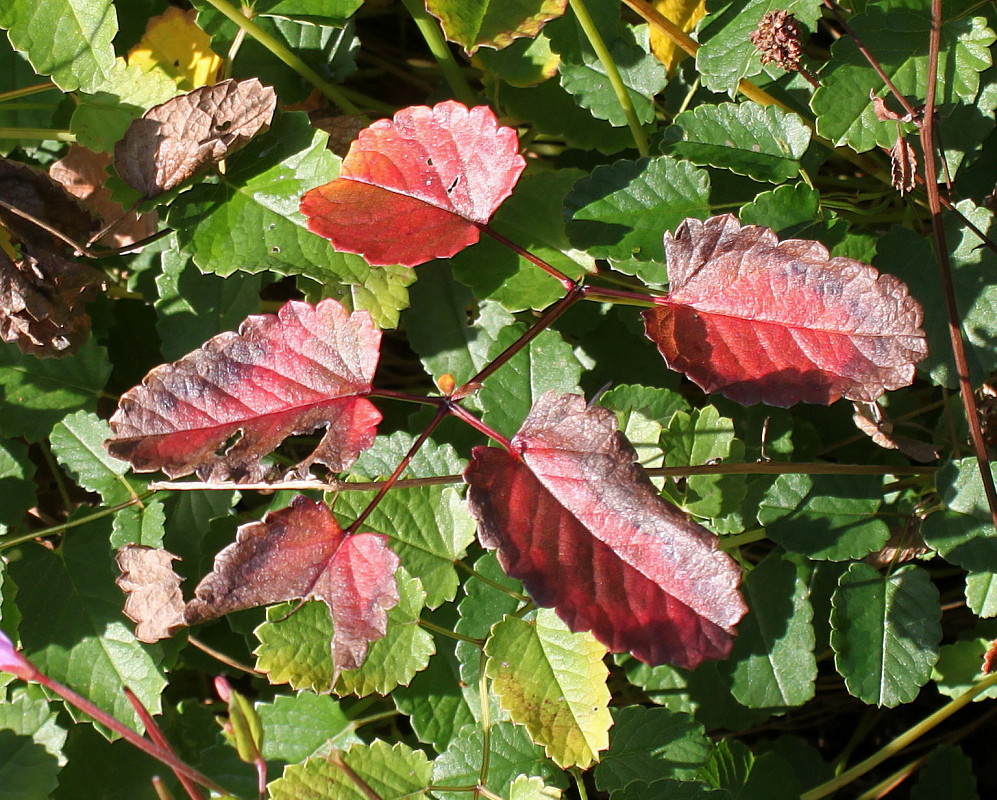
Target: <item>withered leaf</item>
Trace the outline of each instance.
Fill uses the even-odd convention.
[[[272,88],[263,86],[256,78],[243,81],[231,79],[178,96],[150,109],[140,118],[133,121],[123,137],[115,146],[114,157],[115,168],[124,181],[147,199],[174,188],[227,156],[269,127],[276,107],[276,95]]]
[[[174,572],[171,565],[178,557],[162,549],[138,545],[126,545],[116,553],[116,562],[121,573],[115,582],[127,595],[124,608],[125,616],[137,623],[134,636],[141,641],[151,643],[170,636],[177,629],[185,625],[184,614],[184,601],[180,589],[181,577]]]
[[[33,217],[46,223],[75,242],[84,242],[97,230],[98,222],[81,204],[58,183],[43,172],[26,165],[0,157],[0,198],[6,203]],[[39,247],[61,253],[66,246],[64,242],[23,217],[0,207],[0,224],[9,231],[15,241],[29,242]]]
[[[876,403],[855,402],[854,406],[853,421],[860,430],[872,439],[874,443],[883,448],[898,450],[912,460],[924,463],[936,460],[939,456],[939,450],[932,445],[894,432],[894,424],[886,415],[884,410]]]
[[[842,396],[854,400],[873,401],[885,391],[911,384],[916,366],[927,354],[921,307],[901,281],[852,259],[831,256],[819,242],[793,239],[780,242],[771,229],[741,225],[732,214],[704,220],[687,219],[665,240],[670,292],[654,308],[644,312],[646,331],[670,367],[683,373],[707,392],[719,392],[740,403],[788,406],[800,402],[829,404]]]
[[[733,644],[734,627],[747,610],[738,590],[740,571],[734,560],[717,547],[717,538],[660,497],[639,464],[634,449],[617,430],[617,417],[607,409],[589,406],[581,396],[545,394],[538,400],[512,443],[513,453],[493,447],[476,447],[464,477],[469,485],[468,503],[479,524],[479,539],[486,548],[497,549],[499,559],[509,575],[521,579],[538,606],[551,606],[573,631],[589,630],[613,652],[626,652],[650,664],[671,663],[691,669],[704,660],[725,658]]]
[[[370,533],[346,535],[325,505],[298,495],[289,507],[267,514],[263,520],[239,527],[236,541],[217,554],[213,570],[201,581],[185,611],[186,622],[192,625],[238,610],[295,599],[318,599],[328,604],[333,622],[332,654],[335,671],[358,668],[363,663],[369,643],[383,637],[387,629],[387,612],[400,601],[394,574],[401,561],[387,545],[387,536]]]
[[[289,302],[275,315],[250,316],[237,332],[222,333],[177,362],[153,368],[140,385],[125,393],[109,423],[115,436],[106,443],[110,454],[130,462],[137,471],[164,470],[171,478],[196,472],[204,480],[258,481],[266,472],[258,461],[291,435],[308,434],[324,426],[328,429],[315,451],[297,466],[301,475],[316,461],[338,472],[348,467],[373,441],[381,414],[363,395],[369,394],[377,362],[381,335],[366,312],[349,313],[331,298],[313,306],[300,302]]]
[[[898,133],[897,141],[890,151],[891,163],[891,177],[893,187],[902,195],[914,190],[916,174],[918,164],[916,154],[912,146],[902,133]]]

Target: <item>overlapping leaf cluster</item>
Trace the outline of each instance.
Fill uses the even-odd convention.
[[[716,8],[668,0],[403,0],[259,0],[246,18],[225,0],[194,0],[190,9],[107,0],[11,0],[0,14],[0,404],[0,626],[39,668],[138,730],[147,725],[121,689],[128,686],[182,757],[239,796],[303,797],[462,798],[475,786],[506,800],[556,800],[577,780],[608,797],[824,797],[868,707],[911,706],[890,733],[976,686],[997,610],[995,533],[959,406],[945,391],[957,385],[921,184],[891,185],[891,166],[924,163],[917,132],[929,58],[928,2],[863,3],[832,13],[815,0],[785,2],[805,32],[798,73],[762,60],[750,37],[772,3],[744,0]],[[992,230],[994,8],[958,3],[943,11],[937,103],[945,177],[953,184],[944,228],[974,381],[991,435],[995,329]],[[23,684],[0,677],[0,788],[15,797],[149,796],[157,765]],[[930,753],[915,793],[973,795],[976,780],[967,754],[949,743]],[[652,23],[655,9],[693,34],[695,57],[680,62]],[[210,673],[245,669],[252,675],[219,702],[205,689]],[[150,487],[154,472],[208,484],[187,492]],[[120,251],[163,227],[169,234],[134,253]],[[862,51],[872,53],[906,105],[891,94]],[[401,481],[382,496],[378,488],[402,465]]]

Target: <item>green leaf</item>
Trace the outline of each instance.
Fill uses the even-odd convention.
[[[111,370],[106,350],[96,345],[91,338],[76,354],[58,359],[42,359],[20,353],[16,345],[0,342],[0,436],[9,437],[23,436],[30,442],[42,440],[65,415],[79,409],[93,410]]]
[[[58,105],[63,95],[53,86],[49,91],[41,92],[20,100],[8,100],[0,105],[0,128],[55,128],[54,119]],[[25,58],[13,49],[7,37],[0,36],[0,94],[37,84],[38,77]],[[16,146],[30,147],[38,143],[32,140],[0,139],[0,153],[6,155]]]
[[[396,431],[388,435],[379,435],[371,447],[363,451],[351,469],[351,473],[369,478],[387,478],[394,470],[415,442],[416,437],[403,431]],[[467,461],[459,455],[453,446],[447,443],[438,443],[430,439],[425,441],[412,458],[406,471],[402,477],[436,477],[460,474],[467,467]]]
[[[490,301],[476,304],[470,291],[453,278],[446,262],[432,262],[419,268],[419,279],[411,290],[412,305],[403,315],[403,322],[408,331],[410,344],[429,373],[436,379],[445,374],[452,374],[458,386],[463,384],[488,363],[488,354],[502,329],[515,319],[497,303]]]
[[[430,784],[432,766],[424,754],[401,743],[392,746],[382,741],[376,741],[369,745],[355,743],[339,757],[381,800],[419,800],[425,797],[424,791]],[[313,757],[300,764],[287,767],[282,777],[269,784],[270,796],[275,800],[325,800],[330,797],[339,800],[369,800],[370,795],[364,792],[350,774],[329,757]]]
[[[688,714],[678,713],[662,707],[648,708],[634,705],[613,709],[614,726],[610,732],[610,747],[594,772],[596,785],[600,790],[615,792],[636,781],[652,782],[661,778],[690,779],[696,777],[700,769],[709,760],[712,746],[701,725]]]
[[[987,677],[981,669],[984,657],[992,642],[986,637],[976,637],[941,646],[939,657],[932,671],[931,678],[940,694],[952,698],[956,698],[973,688],[975,684]],[[993,686],[975,696],[973,702],[997,698],[997,686]]]
[[[437,652],[430,660],[427,668],[416,675],[407,687],[401,686],[392,691],[391,697],[399,711],[408,716],[413,730],[419,741],[430,744],[439,752],[445,751],[462,727],[474,723],[475,718],[467,701],[460,679],[459,664],[454,651],[454,641],[437,636]]]
[[[572,248],[566,236],[562,208],[564,199],[571,187],[584,173],[575,168],[530,173],[521,177],[512,196],[499,207],[490,227],[570,277],[576,278],[595,269],[595,258]],[[451,259],[454,277],[472,288],[477,298],[497,301],[511,312],[529,309],[542,310],[563,296],[565,290],[557,280],[489,236],[483,236],[477,244],[462,251]]]
[[[815,93],[811,105],[817,116],[817,133],[839,145],[846,144],[860,153],[876,147],[892,147],[897,138],[897,124],[892,121],[878,121],[869,97],[871,91],[884,98],[889,92],[873,71],[851,37],[842,37],[832,47],[832,59],[820,74],[821,86]],[[917,105],[922,101],[927,72],[930,16],[926,9],[886,11],[871,5],[866,12],[850,19],[850,25],[864,42],[873,44],[873,53],[899,92]],[[973,103],[981,85],[979,74],[992,64],[989,48],[996,38],[983,17],[962,17],[943,22],[938,71],[938,104],[942,107],[959,102]]]
[[[790,764],[774,752],[764,753],[757,757],[741,742],[735,739],[722,740],[714,749],[710,761],[700,772],[700,778],[716,788],[726,790],[735,800],[798,800],[801,794],[801,788]]]
[[[966,602],[971,611],[979,617],[986,618],[997,616],[997,575],[990,571],[971,573],[967,575],[965,592]]]
[[[750,35],[757,27],[763,16],[770,11],[783,10],[793,13],[799,22],[813,31],[820,16],[821,3],[817,0],[736,0],[730,4],[719,6],[719,11],[702,23],[700,37],[701,46],[696,56],[696,65],[705,87],[715,92],[723,92],[733,95],[740,80],[752,77],[762,72],[759,52],[750,39]]]
[[[349,19],[363,4],[363,0],[257,0],[254,10],[257,15],[267,17],[278,17],[308,20],[329,25],[344,25]],[[204,5],[202,2],[195,5]]]
[[[28,448],[22,443],[15,441],[0,441],[0,532],[21,522],[26,511],[35,505],[36,501],[34,484],[35,466],[29,457]]]
[[[409,287],[416,282],[417,274],[413,269],[397,265],[377,267],[357,264],[358,275],[352,273],[343,277],[343,287],[348,292],[349,300],[348,305],[355,310],[364,310],[370,313],[376,326],[382,329],[390,329],[398,327],[401,312],[410,306]],[[326,291],[321,293],[322,297],[340,295],[340,289],[329,294],[330,282],[325,285]],[[312,295],[307,295],[313,303]]]
[[[127,66],[123,59],[117,59],[99,87],[88,94],[80,94],[70,124],[70,131],[75,134],[77,143],[97,152],[113,152],[115,143],[122,139],[130,123],[149,109],[170,99],[178,94],[177,84],[162,70],[145,71],[137,66]]]
[[[259,276],[236,273],[223,279],[215,275],[203,274],[178,250],[170,250],[162,254],[162,272],[156,278],[158,297],[155,303],[157,318],[156,329],[160,336],[162,357],[168,361],[176,360],[199,347],[213,336],[224,331],[236,330],[246,317],[261,310],[259,293],[263,282]]]
[[[489,73],[513,86],[522,88],[534,86],[553,77],[556,73],[561,58],[550,49],[550,40],[543,32],[532,38],[515,40],[510,46],[500,51],[488,49],[480,50],[476,55],[478,60]]]
[[[919,773],[917,781],[911,791],[911,800],[932,800],[939,797],[950,797],[962,800],[974,800],[979,797],[977,790],[977,782],[972,770],[972,761],[956,746],[949,744],[943,744],[934,751]]]
[[[976,458],[966,458],[952,461],[942,467],[935,475],[936,486],[944,507],[943,511],[929,515],[922,526],[922,534],[926,543],[948,561],[968,570],[987,573],[997,571],[997,533],[994,529]]]
[[[476,525],[463,500],[454,488],[439,486],[397,488],[384,497],[365,520],[361,530],[387,534],[391,548],[397,553],[406,570],[420,579],[427,592],[425,603],[428,608],[435,608],[455,597],[459,583],[454,561],[465,556],[466,548],[474,541]],[[333,510],[345,526],[353,522],[374,497],[374,492],[343,491],[337,498]]]
[[[10,730],[0,729],[0,794],[4,800],[37,800],[49,797],[58,784],[59,763],[57,759],[29,736],[20,735]]]
[[[634,258],[640,261],[664,261],[663,235],[688,217],[705,218],[710,215],[709,176],[706,171],[666,156],[631,161],[623,160],[597,167],[590,176],[579,181],[565,200],[566,232],[572,244],[594,256],[622,260]]]
[[[903,567],[886,578],[866,563],[854,563],[841,578],[833,600],[831,645],[835,652],[835,666],[844,678],[848,692],[869,704],[892,707],[912,701],[931,676],[931,670],[938,658],[941,632],[938,592],[923,569],[915,566]]]
[[[59,776],[59,788],[50,795],[51,800],[82,800],[89,798],[104,800],[133,800],[152,797],[151,782],[153,776],[164,776],[163,765],[152,759],[129,743],[121,740],[110,743],[98,734],[90,726],[78,725],[71,730],[66,749],[68,763]]]
[[[227,276],[238,270],[254,273],[269,269],[283,275],[305,275],[320,282],[330,278],[359,283],[370,268],[360,256],[334,252],[328,241],[307,230],[305,218],[297,208],[303,192],[336,178],[338,159],[325,148],[327,135],[314,129],[303,113],[283,113],[265,135],[259,137],[228,160],[228,169],[217,184],[200,184],[175,198],[167,214],[168,224],[176,229],[180,247],[192,254],[194,262],[202,271]]]
[[[637,118],[644,125],[655,119],[654,97],[664,88],[666,81],[665,68],[649,50],[647,28],[636,29],[620,25],[616,37],[606,42],[611,58],[615,63]],[[595,118],[608,121],[613,126],[620,127],[628,124],[628,118],[610,82],[605,66],[589,46],[576,55],[563,53],[559,73],[562,87],[575,98],[580,106],[589,110]]]
[[[167,683],[153,656],[159,648],[143,646],[134,639],[130,624],[123,618],[121,591],[116,587],[108,541],[111,521],[105,518],[78,527],[66,535],[60,548],[53,552],[38,546],[22,550],[21,559],[11,564],[11,572],[20,587],[18,603],[24,618],[20,626],[20,636],[27,655],[49,677],[69,685],[100,707],[132,727],[142,730],[141,721],[120,689],[127,685],[151,713],[157,714],[161,707],[160,694]]]
[[[802,705],[814,696],[817,665],[814,653],[815,639],[812,622],[813,614],[806,583],[798,577],[795,565],[776,553],[770,555],[749,573],[742,589],[750,610],[748,614],[738,625],[738,635],[729,659],[719,665],[721,673],[727,675],[735,698],[749,708],[789,708]]]
[[[649,418],[657,422],[666,427],[677,410],[688,411],[690,407],[688,401],[679,393],[669,389],[648,386],[623,384],[615,386],[600,397],[599,404],[619,412],[639,411]]]
[[[502,721],[493,723],[490,729],[488,770],[483,784],[490,790],[501,797],[507,797],[513,782],[522,776],[538,777],[549,785],[563,788],[567,785],[564,772],[556,768],[552,762],[545,758],[542,749],[531,742],[525,728]],[[433,794],[442,800],[460,800],[467,792],[447,792],[444,787],[467,787],[477,785],[481,774],[484,734],[478,726],[466,726],[435,761],[433,767],[433,784],[439,788]]]
[[[333,628],[327,605],[314,601],[305,604],[288,618],[288,613],[296,607],[297,603],[285,603],[267,608],[267,620],[254,631],[261,644],[256,649],[257,669],[267,673],[271,683],[288,683],[294,688],[327,693],[332,687],[333,673],[330,646]],[[419,582],[401,568],[397,574],[400,602],[388,612],[387,634],[371,644],[365,662],[358,670],[343,670],[335,687],[337,693],[364,696],[372,693],[387,694],[397,685],[407,685],[415,674],[426,666],[434,648],[432,637],[417,624],[426,597]]]
[[[149,498],[114,513],[112,534],[110,538],[110,545],[116,549],[128,544],[138,544],[150,547],[161,547],[163,543],[166,515],[162,501],[157,498]]]
[[[506,47],[517,37],[534,37],[540,30],[546,21],[563,14],[566,6],[565,0],[426,0],[427,10],[438,18],[448,39],[462,46],[468,54],[472,55],[482,46],[498,49]]]
[[[820,204],[820,195],[818,191],[803,183],[780,186],[773,190],[758,194],[755,200],[739,209],[738,216],[742,224],[753,224],[768,227],[778,233],[805,224],[813,222],[818,216]]]
[[[838,561],[859,558],[882,547],[890,537],[886,523],[874,517],[883,501],[876,479],[856,476],[786,474],[780,476],[767,491],[758,512],[758,521],[766,527],[767,536],[792,552],[801,553],[812,559]]]
[[[66,92],[79,89],[86,92],[96,91],[108,77],[115,59],[112,41],[117,31],[117,19],[112,0],[47,0],[43,3],[32,0],[12,0],[0,6],[0,28],[7,29],[10,41],[14,48],[25,55],[37,74],[51,76],[54,83]]]
[[[129,463],[108,455],[103,443],[113,436],[109,424],[91,412],[79,411],[66,417],[54,426],[50,439],[53,454],[78,484],[89,491],[99,494],[109,506],[138,496],[132,483],[124,477],[130,469]]]
[[[267,760],[279,760],[289,763],[297,763],[316,755],[325,755],[330,748],[342,749],[359,741],[350,721],[338,703],[327,695],[317,695],[306,691],[293,695],[279,695],[272,702],[256,703],[256,710],[263,725],[264,735],[262,753]]]
[[[479,393],[479,400],[484,411],[482,418],[485,424],[508,436],[512,436],[519,428],[536,400],[544,393],[550,391],[562,393],[579,391],[578,382],[582,373],[582,367],[575,356],[572,349],[556,331],[549,329],[543,331],[524,348],[487,379]],[[524,326],[516,324],[503,329],[490,350],[489,356],[492,360],[518,339],[525,331]]]
[[[552,786],[548,786],[539,778],[522,775],[516,778],[509,787],[509,800],[560,800],[562,793],[560,789]]]
[[[487,676],[492,679],[492,688],[513,721],[526,727],[535,743],[544,746],[548,756],[561,767],[588,768],[609,745],[608,732],[612,722],[608,707],[611,695],[606,687],[608,671],[602,661],[607,650],[588,633],[572,633],[551,609],[540,609],[529,618],[507,617],[493,628],[485,648]]]
[[[743,445],[734,438],[734,424],[732,419],[721,416],[715,407],[707,406],[691,412],[679,411],[675,412],[661,438],[661,446],[665,453],[665,466],[675,467],[743,460]],[[665,493],[674,502],[690,514],[706,518],[715,518],[736,510],[745,493],[745,477],[740,475],[700,475],[687,477],[680,485],[668,484]]]
[[[761,106],[751,102],[736,104],[703,105],[679,115],[665,133],[669,154],[696,164],[723,168],[758,180],[779,183],[794,177],[799,173],[800,160],[810,144],[811,131],[797,115],[786,112],[775,106]]]
[[[30,697],[26,691],[20,691],[8,702],[0,702],[0,730],[9,730],[21,736],[29,736],[55,758],[59,767],[67,763],[63,751],[67,736],[67,731],[57,723],[57,712],[50,703],[43,699]]]
[[[704,783],[696,781],[682,781],[666,778],[651,782],[635,781],[618,791],[612,793],[613,800],[730,800],[731,794],[725,790],[719,789],[713,789]]]

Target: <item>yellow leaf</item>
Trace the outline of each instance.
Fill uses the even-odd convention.
[[[706,13],[706,0],[654,0],[653,5],[656,10],[686,33],[691,32]],[[681,60],[686,57],[686,53],[669,38],[651,26],[650,43],[652,52],[664,65],[670,74]]]
[[[195,24],[195,11],[184,12],[175,7],[169,7],[165,13],[151,19],[141,40],[128,54],[128,66],[136,65],[145,71],[158,70],[164,72],[182,89],[187,91],[206,85],[215,83],[222,61],[210,48],[210,38]]]

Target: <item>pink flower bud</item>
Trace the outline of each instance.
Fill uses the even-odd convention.
[[[37,669],[16,649],[7,635],[0,631],[0,670],[10,673],[23,680],[33,680],[38,674]]]
[[[223,675],[215,676],[214,683],[215,691],[221,700],[226,703],[230,701],[232,694],[232,690],[231,685]]]

